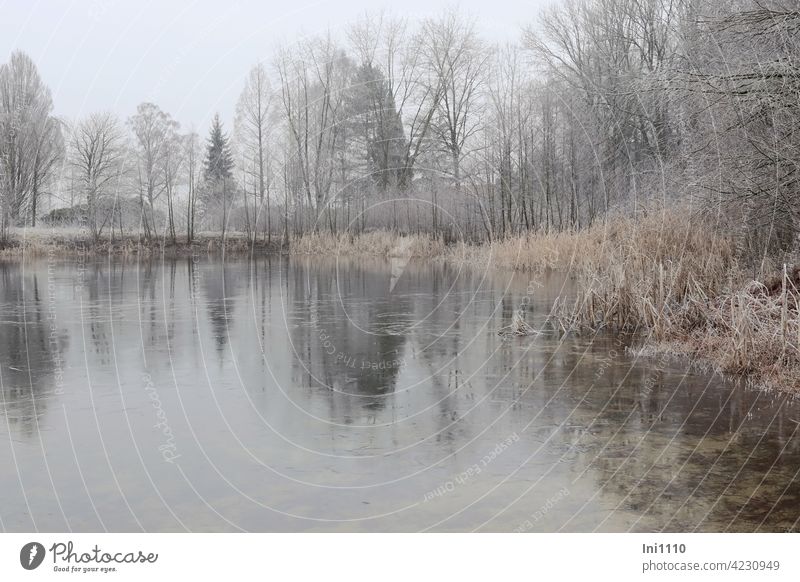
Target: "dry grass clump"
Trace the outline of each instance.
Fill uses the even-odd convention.
[[[444,256],[446,250],[445,245],[440,239],[427,235],[402,235],[387,231],[374,231],[356,235],[348,233],[333,234],[329,233],[314,233],[306,234],[293,240],[290,246],[290,253],[294,255],[324,255],[429,258]]]
[[[733,257],[733,247],[727,239],[712,235],[708,229],[698,231],[697,226],[673,211],[657,209],[650,212],[641,214],[635,219],[628,217],[615,217],[582,230],[548,233],[536,232],[500,240],[478,246],[461,243],[448,248],[448,257],[455,260],[513,270],[540,272],[550,269],[567,270],[579,277],[606,275],[610,268],[623,268],[624,274],[636,276],[649,272],[650,265],[682,262],[684,270],[674,274],[685,277],[687,271],[695,267],[698,260],[705,263],[714,253],[720,266],[727,267]]]
[[[13,232],[11,236],[5,243],[0,251],[0,257],[7,258],[13,258],[22,256],[37,257],[48,255],[61,255],[65,256],[80,253],[94,252],[98,245],[91,244],[86,238],[79,233],[70,230],[56,231],[37,229],[29,229],[25,231]]]
[[[595,228],[579,232],[531,233],[495,241],[481,245],[473,245],[465,243],[459,243],[448,249],[448,258],[461,262],[504,269],[539,272],[548,269],[568,267],[574,257],[578,254],[580,247],[599,242],[594,240],[599,235]]]
[[[559,266],[570,266],[579,287],[576,301],[570,313],[570,324],[595,328],[609,326],[619,329],[652,329],[657,336],[674,306],[679,306],[686,298],[699,292],[704,296],[717,296],[738,272],[732,239],[715,233],[714,229],[679,216],[674,212],[662,211],[646,215],[637,221],[620,218],[603,227],[597,227],[575,235],[580,240],[569,265],[562,261]]]
[[[720,372],[748,376],[757,383],[767,387],[794,390],[800,389],[800,295],[797,278],[800,269],[784,267],[780,288],[756,281],[715,298],[704,297],[698,292],[689,296],[683,304],[672,312],[659,339],[664,349],[696,356],[710,362]]]
[[[511,324],[502,328],[498,331],[498,335],[505,337],[523,336],[538,335],[538,332],[525,320],[523,315],[518,311],[513,313]]]

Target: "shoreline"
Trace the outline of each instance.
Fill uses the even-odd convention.
[[[309,234],[292,240],[287,248],[280,239],[252,241],[240,233],[227,234],[224,246],[218,233],[199,233],[192,243],[134,237],[94,242],[69,233],[39,231],[0,251],[0,259],[21,260],[30,256],[105,256],[189,257],[202,253],[212,256],[336,256],[438,260],[530,273],[554,270],[571,273],[579,288],[574,302],[557,301],[551,312],[555,323],[563,333],[580,333],[587,330],[635,331],[643,333],[642,353],[666,353],[708,363],[710,368],[726,377],[742,378],[760,387],[800,394],[800,265],[771,265],[759,279],[745,274],[735,253],[735,241],[664,209],[638,219],[619,218],[578,231],[551,233],[533,233],[483,244],[446,243],[431,235],[403,235],[382,230],[359,234]]]
[[[558,300],[551,310],[554,324],[563,334],[606,329],[617,332],[636,332],[643,339],[638,348],[643,356],[662,354],[691,360],[727,378],[742,379],[759,388],[800,394],[800,260],[762,265],[762,273],[755,277],[740,264],[735,237],[720,233],[710,224],[684,215],[673,209],[658,208],[635,219],[618,217],[582,230],[550,233],[531,233],[483,244],[456,243],[448,245],[429,235],[403,236],[379,231],[352,237],[345,235],[311,234],[291,244],[290,255],[332,255],[433,259],[536,274],[550,269],[570,274],[579,288],[574,301]]]
[[[264,255],[279,255],[287,252],[280,237],[274,237],[269,241],[259,238],[254,241],[248,238],[242,233],[233,233],[226,235],[224,245],[219,233],[198,233],[190,243],[186,241],[185,236],[177,238],[175,242],[168,238],[155,237],[148,240],[142,235],[130,235],[112,238],[103,236],[99,240],[67,230],[54,229],[49,231],[39,230],[26,234],[17,233],[0,246],[0,259],[9,260],[22,260],[27,257],[59,256],[64,258],[83,256],[96,257],[109,256],[161,256],[173,258],[189,257],[201,253],[212,255],[227,254],[242,256],[249,254]]]

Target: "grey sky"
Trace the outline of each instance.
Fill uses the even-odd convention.
[[[112,110],[125,119],[141,101],[154,101],[183,124],[204,128],[215,111],[220,111],[228,126],[248,69],[259,60],[270,61],[276,45],[327,29],[337,30],[368,12],[377,13],[383,8],[395,15],[417,18],[438,14],[447,6],[457,6],[476,19],[483,36],[492,42],[516,41],[521,25],[531,23],[542,6],[552,3],[548,0],[463,0],[455,4],[434,0],[373,0],[265,2],[250,0],[198,0],[179,2],[147,0],[39,1],[0,1],[0,61],[5,61],[12,50],[21,49],[30,54],[53,93],[56,114],[72,119],[97,110]]]

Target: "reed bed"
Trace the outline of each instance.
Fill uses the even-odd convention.
[[[717,297],[733,281],[740,278],[732,239],[715,233],[714,229],[679,217],[675,213],[659,212],[644,216],[637,221],[622,219],[574,235],[570,258],[563,254],[556,267],[569,269],[577,281],[578,295],[570,310],[561,309],[560,313],[568,313],[570,326],[613,327],[620,330],[649,329],[657,336],[663,333],[663,327],[675,308],[698,294],[707,297]]]
[[[646,350],[670,352],[690,357],[706,364],[721,373],[745,376],[752,382],[764,387],[800,391],[800,268],[783,265],[779,275],[749,281],[737,264],[734,241],[700,220],[688,221],[673,213],[659,212],[636,221],[622,220],[608,226],[608,236],[598,240],[595,233],[578,234],[580,251],[568,261],[579,289],[573,301],[558,301],[553,310],[555,323],[564,331],[605,328],[641,333]],[[567,266],[566,256],[562,255],[557,267]]]
[[[668,311],[653,342],[656,347],[665,351],[698,357],[712,364],[715,369],[724,373],[746,376],[753,382],[765,387],[797,392],[800,388],[800,300],[798,275],[800,270],[796,267],[790,269],[787,264],[784,268],[778,292],[771,290],[768,284],[756,281],[715,297],[709,297],[699,289],[687,296],[684,302]]]

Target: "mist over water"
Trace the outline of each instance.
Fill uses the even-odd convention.
[[[0,263],[0,372],[2,376],[0,407],[0,525],[7,531],[236,531],[415,531],[419,530],[544,531],[782,531],[798,529],[800,442],[796,437],[800,407],[785,395],[753,391],[691,369],[685,360],[634,357],[624,349],[634,339],[609,335],[560,336],[544,326],[554,298],[570,294],[570,283],[561,277],[482,271],[436,262],[324,259],[187,260],[156,261],[112,259],[82,264],[69,259]],[[541,335],[506,339],[497,334],[520,308]]]

